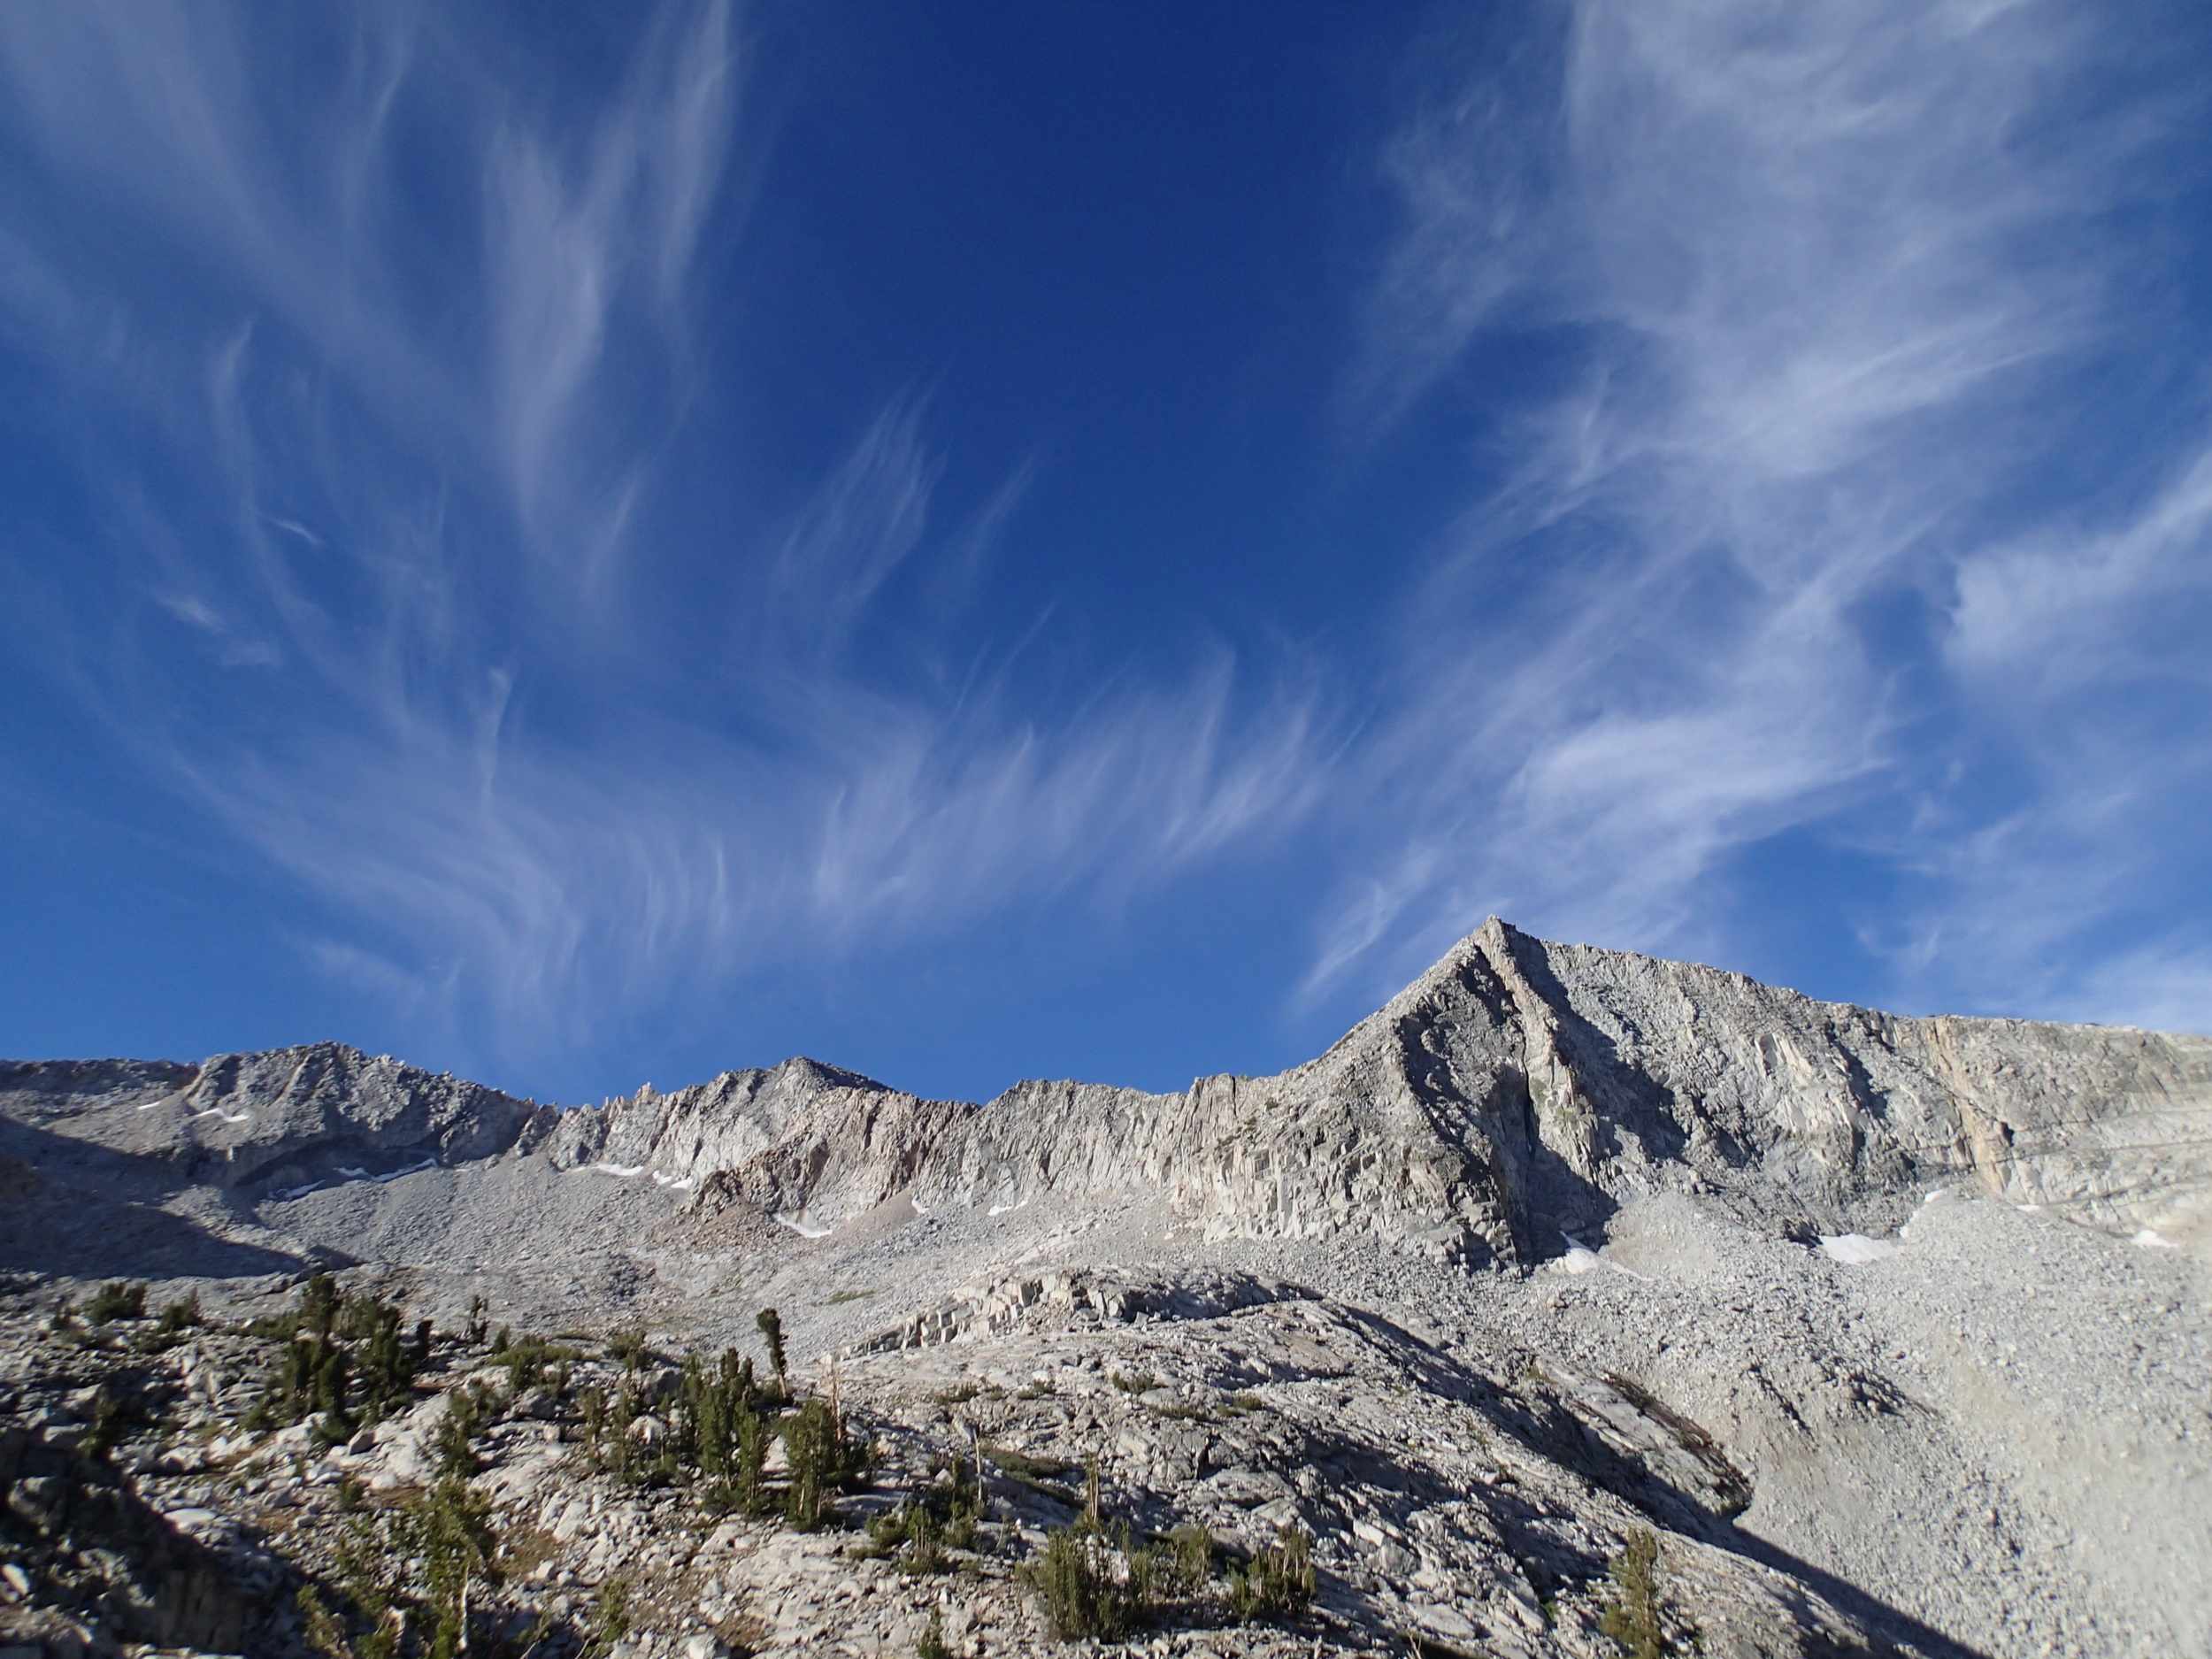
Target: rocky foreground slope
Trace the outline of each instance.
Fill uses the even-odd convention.
[[[365,1587],[363,1560],[480,1510],[471,1651],[1026,1653],[1071,1628],[1046,1579],[1143,1601],[1118,1636],[1163,1652],[1609,1653],[1649,1642],[1712,1653],[2204,1651],[2212,1617],[2197,1566],[2212,1548],[2212,1371],[2201,1289],[2212,1225],[2212,1041],[2116,1029],[1888,1015],[1810,1000],[1711,969],[1536,941],[1494,920],[1320,1058],[1271,1079],[1203,1078],[1180,1094],[1033,1082],[984,1105],[922,1100],[808,1060],[565,1111],[327,1044],[191,1065],[111,1061],[0,1065],[0,1401],[7,1413],[0,1642],[160,1642],[211,1651],[428,1652],[442,1592],[413,1568]],[[791,1384],[703,1404],[726,1348],[770,1374],[757,1312],[774,1305],[789,1336]],[[849,1446],[819,1517],[797,1515],[812,1398]],[[295,1357],[303,1282],[334,1271],[367,1335],[339,1324]],[[743,1416],[765,1460],[739,1502],[709,1448]],[[147,1314],[89,1322],[83,1301],[101,1281],[152,1281]]]

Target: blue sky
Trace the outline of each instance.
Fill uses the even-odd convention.
[[[1540,934],[1708,960],[1824,996],[1893,1007],[2212,1028],[2212,17],[2186,4],[1602,3],[1479,6],[798,4],[268,7],[85,2],[0,12],[0,1053],[184,1056],[331,1036],[546,1098],[580,1100],[807,1052],[924,1093],[983,1098],[1024,1075],[1072,1075],[1156,1087],[1307,1058],[1494,910]]]

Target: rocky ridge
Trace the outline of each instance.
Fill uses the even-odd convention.
[[[483,1415],[473,1483],[510,1556],[480,1608],[480,1641],[614,1653],[1033,1651],[1041,1639],[1037,1567],[1094,1507],[1140,1542],[1202,1526],[1227,1564],[1166,1594],[1138,1639],[1160,1653],[1604,1653],[1635,1540],[1654,1539],[1663,1640],[1714,1653],[2182,1651],[2212,1639],[2212,1605],[2185,1566],[2212,1550],[2212,1351],[2201,1290],[2212,1225],[2212,1041],[2120,1029],[1891,1015],[1809,999],[1717,970],[1534,940],[1494,920],[1317,1060],[1271,1078],[1205,1077],[1177,1094],[1029,1082],[984,1105],[923,1099],[810,1060],[565,1110],[328,1044],[184,1064],[60,1061],[0,1066],[0,1427],[17,1462],[5,1525],[47,1576],[0,1588],[1,1624],[58,1653],[155,1641],[257,1653],[298,1650],[288,1595],[333,1578],[363,1515],[396,1529],[438,1496],[437,1422],[461,1389]],[[587,1399],[684,1372],[684,1349],[758,1348],[752,1313],[782,1308],[798,1382],[771,1431],[795,1433],[798,1399],[833,1400],[877,1454],[823,1532],[709,1511],[703,1472],[645,1479],[609,1463]],[[439,1326],[419,1404],[336,1440],[251,1420],[284,1352],[257,1329],[319,1268]],[[862,1529],[944,1500],[944,1470],[989,1448],[978,1532],[925,1574]],[[206,1305],[188,1341],[53,1318],[54,1299],[126,1277]],[[1290,1528],[1310,1545],[1312,1603],[1240,1623],[1232,1587]],[[457,1334],[476,1296],[518,1330],[568,1333],[560,1380],[500,1384],[488,1329]],[[113,1478],[75,1463],[90,1398],[153,1402],[112,1447]],[[76,1512],[50,1503],[58,1477],[115,1494]],[[603,1617],[611,1584],[639,1598],[619,1643]],[[641,1434],[688,1432],[641,1394]],[[227,1594],[258,1612],[227,1634]]]
[[[1763,1228],[1808,1236],[1893,1227],[1929,1183],[1966,1178],[2013,1202],[2046,1205],[2085,1224],[2187,1246],[2212,1237],[2212,1040],[1979,1018],[1906,1018],[1809,999],[1722,971],[1534,940],[1494,919],[1318,1059],[1271,1078],[1207,1077],[1175,1095],[1070,1082],[1024,1082],[987,1105],[925,1100],[810,1059],[563,1111],[328,1044],[181,1067],[115,1062],[0,1068],[0,1105],[12,1118],[153,1161],[165,1179],[259,1189],[273,1199],[511,1154],[655,1184],[703,1218],[736,1206],[807,1233],[840,1227],[889,1202],[1006,1210],[1039,1199],[1154,1192],[1213,1238],[1369,1236],[1469,1264],[1542,1262],[1625,1202],[1659,1190],[1700,1194]]]

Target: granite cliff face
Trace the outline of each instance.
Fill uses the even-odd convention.
[[[1534,940],[1494,919],[1320,1058],[1273,1078],[1205,1077],[1178,1095],[1063,1082],[1023,1083],[985,1107],[922,1100],[805,1060],[564,1116],[546,1144],[556,1163],[608,1162],[684,1189],[707,1211],[741,1202],[826,1228],[903,1195],[926,1211],[949,1205],[1015,1207],[1041,1196],[1156,1191],[1213,1237],[1325,1237],[1356,1231],[1456,1261],[1524,1263],[1558,1255],[1568,1234],[1601,1224],[1621,1203],[1662,1190],[1706,1196],[1759,1226],[1802,1234],[1887,1231],[1909,1214],[1927,1186],[1961,1179],[2105,1229],[2193,1243],[2212,1227],[2212,1041],[2130,1030],[1954,1018],[1913,1019],[1812,1000],[1717,970]]]
[[[807,1061],[565,1117],[548,1148],[557,1161],[605,1158],[684,1187],[706,1210],[741,1201],[830,1227],[903,1194],[920,1208],[1017,1206],[1038,1198],[1153,1190],[1214,1237],[1327,1237],[1355,1231],[1469,1263],[1542,1260],[1634,1198],[1664,1190],[1705,1196],[1762,1227],[1802,1234],[1889,1231],[1932,1185],[1966,1179],[2016,1202],[2047,1205],[2090,1225],[2191,1243],[2212,1233],[2212,1041],[2122,1029],[1952,1018],[1914,1019],[1813,1000],[1709,968],[1534,940],[1494,919],[1317,1060],[1271,1078],[1210,1077],[1166,1096],[1078,1083],[1024,1083],[985,1107],[925,1101]]]
[[[1494,918],[1318,1059],[1271,1078],[1208,1077],[1171,1095],[1069,1082],[1024,1082],[987,1105],[925,1100],[805,1058],[565,1112],[329,1044],[179,1065],[116,1062],[17,1065],[0,1071],[0,1100],[19,1121],[145,1158],[173,1179],[287,1194],[514,1154],[664,1187],[702,1219],[740,1207],[815,1235],[897,1202],[926,1215],[949,1207],[1016,1208],[1042,1198],[1155,1193],[1210,1239],[1370,1236],[1454,1263],[1525,1264],[1554,1256],[1624,1204],[1660,1191],[1698,1196],[1762,1230],[1800,1236],[1890,1231],[1932,1186],[1961,1179],[2106,1230],[2192,1245],[2212,1235],[2212,1041],[2122,1029],[1955,1018],[1906,1018],[1808,998],[1714,969],[1532,939]]]

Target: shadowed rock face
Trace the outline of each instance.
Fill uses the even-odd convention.
[[[489,1156],[512,1147],[536,1115],[532,1105],[476,1084],[326,1042],[262,1053],[214,1056],[198,1067],[138,1062],[53,1063],[0,1065],[0,1112],[51,1132],[152,1160],[177,1180],[224,1187],[304,1183],[343,1165],[371,1178],[429,1157],[445,1163]]]
[[[0,1423],[0,1490],[8,1500],[0,1512],[0,1535],[11,1561],[33,1564],[66,1547],[105,1568],[100,1603],[119,1632],[139,1641],[224,1651],[234,1649],[243,1622],[243,1600],[229,1571],[214,1553],[180,1532],[142,1501],[110,1463],[49,1444],[38,1432]],[[50,1642],[46,1651],[77,1651],[59,1642]]]
[[[2016,1203],[2046,1205],[2088,1225],[2190,1245],[2212,1233],[2212,1042],[2201,1038],[2005,1020],[1902,1018],[1814,1000],[1709,968],[1536,940],[1494,919],[1318,1059],[1271,1078],[1210,1077],[1168,1095],[1069,1082],[1025,1082],[986,1106],[925,1100],[807,1059],[565,1112],[331,1044],[212,1059],[198,1068],[124,1062],[20,1064],[0,1071],[0,1112],[43,1133],[126,1153],[177,1182],[287,1192],[534,1152],[559,1170],[596,1169],[676,1189],[700,1219],[739,1206],[811,1233],[903,1198],[925,1213],[949,1205],[1010,1209],[1039,1197],[1156,1192],[1212,1238],[1368,1235],[1450,1261],[1522,1263],[1558,1254],[1566,1237],[1655,1191],[1689,1193],[1771,1232],[1887,1232],[1932,1185],[1969,1178]]]

